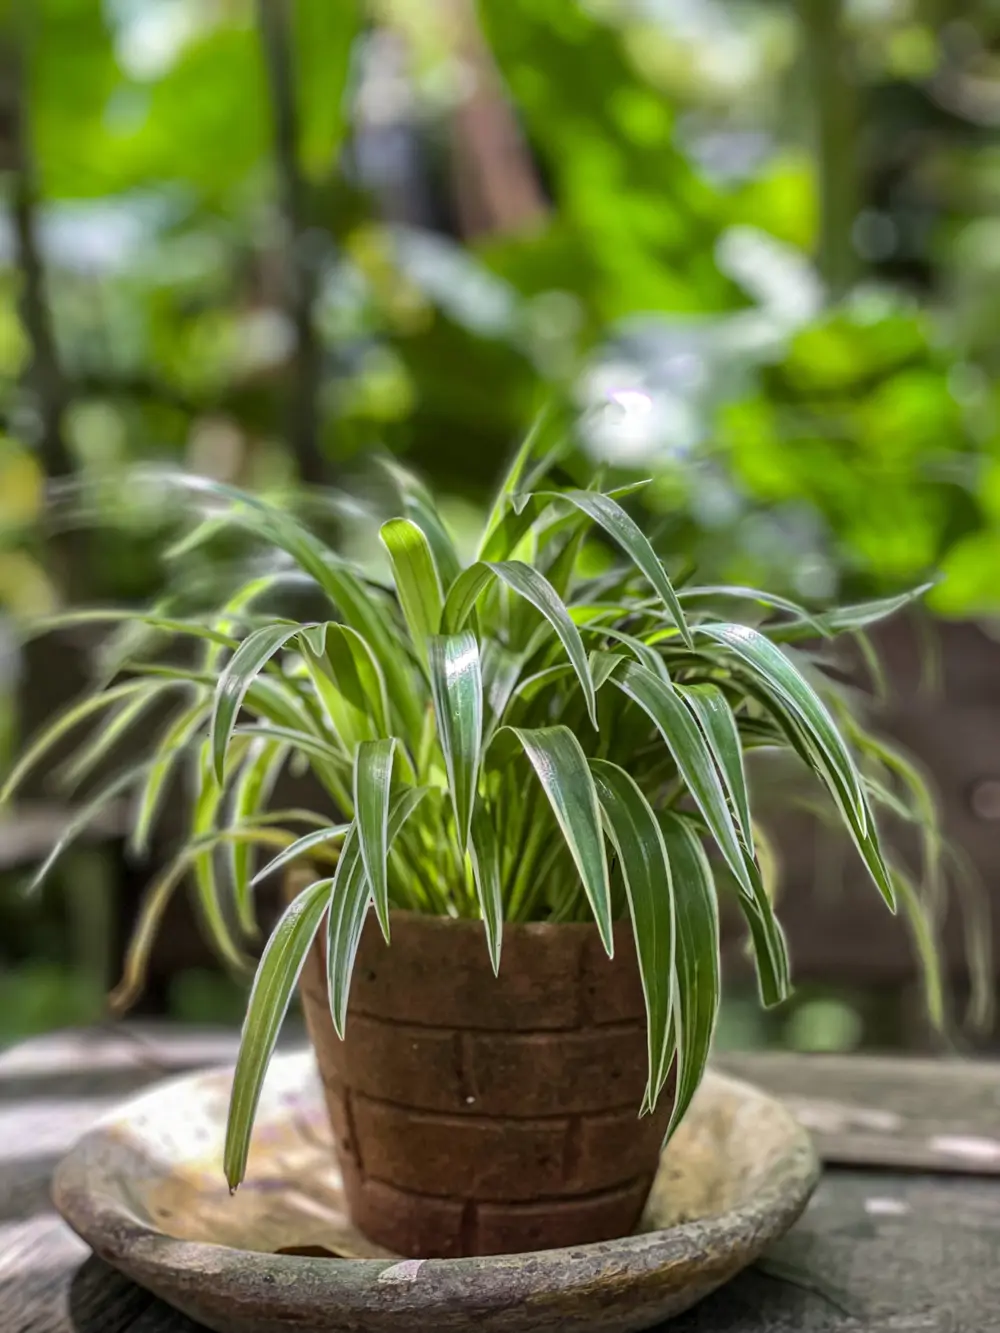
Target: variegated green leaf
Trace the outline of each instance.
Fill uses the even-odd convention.
[[[277,742],[258,739],[249,746],[247,756],[233,788],[229,820],[230,826],[240,826],[260,813],[269,800],[276,781],[288,758],[288,748]],[[237,918],[245,933],[254,934],[256,927],[250,890],[250,868],[253,848],[248,842],[234,842],[229,849],[230,867]]]
[[[363,863],[381,929],[388,943],[390,936],[387,872],[389,803],[396,743],[394,738],[359,743],[355,754],[353,791],[355,820]]]
[[[230,739],[238,714],[249,689],[269,660],[293,638],[302,632],[303,626],[283,624],[266,626],[254,631],[244,639],[220,675],[216,687],[210,729],[213,765],[216,778],[220,783],[224,780],[226,759]]]
[[[610,886],[599,805],[593,777],[579,742],[567,726],[544,728],[503,728],[518,739],[541,784],[577,869],[607,953],[611,956],[614,952]]]
[[[646,1103],[653,1108],[667,1078],[673,1053],[674,1028],[673,1001],[675,957],[674,890],[666,849],[658,821],[638,785],[621,767],[603,760],[591,759],[590,764],[609,836],[617,854],[627,891],[647,1015],[648,1071]]]
[[[231,1191],[238,1187],[245,1175],[253,1124],[266,1072],[284,1018],[307,955],[330,903],[332,881],[328,879],[314,883],[300,893],[286,909],[270,937],[258,967],[243,1026],[228,1115],[224,1149],[224,1171]]]
[[[753,898],[754,888],[721,781],[705,739],[677,692],[660,678],[637,663],[626,662],[611,677],[612,682],[647,712],[661,735],[689,791],[710,829],[726,862],[744,893]]]
[[[495,831],[489,811],[479,802],[474,813],[469,851],[491,964],[495,975],[499,972],[502,942],[503,910],[499,850]]]
[[[689,647],[693,644],[680,602],[663,566],[646,537],[624,509],[609,495],[591,491],[568,490],[541,494],[540,498],[565,501],[575,506],[599,526],[620,546],[655,589],[674,624]]]
[[[456,633],[461,630],[479,597],[495,579],[499,579],[543,615],[560,640],[580,681],[590,718],[596,728],[596,703],[585,650],[578,629],[573,623],[563,603],[544,576],[530,566],[517,560],[490,563],[480,562],[469,567],[452,586],[445,608],[443,622],[448,633]]]
[[[345,838],[335,878],[328,925],[327,946],[328,987],[332,1018],[336,1033],[342,1038],[345,1031],[350,984],[363,925],[372,900],[370,887],[366,878],[355,825],[352,824]],[[393,795],[389,815],[387,842],[390,849],[399,832],[427,794],[427,788],[407,788]]]
[[[413,641],[422,659],[426,658],[427,638],[440,632],[443,601],[441,585],[430,544],[422,529],[408,519],[396,518],[382,525],[380,536],[389,554],[398,596]]]
[[[677,887],[675,898],[676,944],[676,992],[674,1005],[677,1070],[675,1100],[668,1131],[668,1137],[682,1120],[704,1075],[717,1022],[720,996],[720,951],[718,907],[711,870],[702,846],[686,821],[669,812],[659,816],[673,882]]]
[[[430,680],[439,736],[446,764],[459,844],[463,852],[467,848],[478,779],[482,737],[483,708],[481,672],[477,640],[472,633],[466,631],[455,635],[432,637],[428,644]]]

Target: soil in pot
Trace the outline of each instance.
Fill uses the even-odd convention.
[[[655,1174],[669,1113],[669,1088],[654,1115],[638,1118],[647,1074],[645,1013],[630,922],[618,923],[614,960],[606,958],[594,925],[506,924],[499,978],[492,973],[481,923],[402,913],[392,914],[391,947],[385,944],[373,915],[364,928],[353,979],[345,1041],[332,1028],[321,947],[314,948],[300,982],[306,1019],[317,1057],[353,1220],[373,1241],[407,1257],[449,1257],[519,1252],[612,1239],[635,1229]]]

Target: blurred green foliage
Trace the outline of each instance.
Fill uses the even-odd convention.
[[[936,604],[949,615],[992,608],[994,579],[982,572],[1000,544],[990,463],[996,451],[991,339],[979,283],[995,271],[987,240],[997,150],[976,107],[939,108],[984,93],[996,23],[988,5],[960,17],[948,4],[849,5],[839,19],[851,64],[831,93],[808,83],[809,4],[481,0],[478,18],[547,201],[533,225],[470,237],[455,233],[453,140],[458,111],[482,70],[463,68],[462,4],[438,9],[421,0],[342,4],[297,0],[286,7],[304,215],[298,239],[288,237],[263,36],[250,0],[41,0],[10,26],[24,69],[21,88],[52,314],[69,404],[63,427],[80,471],[100,477],[133,458],[164,457],[265,487],[291,480],[286,409],[296,347],[281,278],[289,247],[303,249],[323,355],[317,402],[320,442],[337,481],[374,445],[405,453],[460,494],[480,500],[514,436],[540,401],[554,393],[602,411],[612,382],[653,397],[643,448],[624,450],[610,427],[592,447],[618,465],[662,474],[659,503],[674,506],[667,529],[697,546],[701,564],[781,579],[792,553],[817,591],[892,589],[944,566],[951,579]],[[23,612],[45,597],[38,546],[21,539],[39,512],[31,422],[20,387],[32,348],[16,313],[17,264],[0,272],[0,366],[4,372],[0,600]],[[112,503],[90,577],[98,594],[134,598],[156,586],[155,522]],[[862,287],[833,303],[810,268],[824,196],[841,188],[853,172],[862,208],[851,233]],[[385,202],[386,126],[438,204],[418,226]],[[851,164],[825,162],[817,130],[832,94],[834,114],[864,107]],[[692,359],[696,390],[670,383],[669,362]],[[718,505],[675,507],[707,478]],[[761,557],[761,515],[770,514],[778,562]],[[404,57],[387,73],[380,37],[401,42]],[[893,135],[905,121],[909,158]],[[743,261],[730,262],[734,238],[742,238]]]
[[[15,0],[0,9],[0,621],[28,619],[64,600],[67,562],[91,600],[138,601],[164,590],[159,549],[169,520],[155,492],[122,484],[122,469],[141,459],[177,464],[255,488],[290,487],[306,463],[293,423],[305,392],[331,488],[366,486],[366,458],[376,448],[406,456],[446,491],[457,529],[468,528],[511,446],[540,404],[555,398],[577,416],[581,476],[596,457],[622,478],[653,476],[642,502],[665,553],[695,562],[703,576],[757,582],[815,601],[886,593],[942,573],[929,602],[941,616],[995,615],[1000,601],[999,341],[1000,12],[991,0],[831,0],[823,13],[809,0],[273,0],[287,24],[287,69],[295,131],[291,154],[281,152],[272,44],[254,0]],[[40,369],[15,202],[26,183],[56,357]],[[467,201],[488,179],[504,200],[533,190],[541,204],[521,219],[468,224]],[[45,392],[55,382],[63,405],[57,418],[76,476],[46,491]],[[0,739],[39,720],[14,717],[14,654],[0,643]],[[818,81],[810,59],[832,23],[841,55]],[[314,375],[303,362],[295,291],[318,346]],[[61,564],[52,553],[82,523],[90,534]],[[364,541],[363,521],[342,536]]]

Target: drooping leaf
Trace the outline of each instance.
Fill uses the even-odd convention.
[[[245,965],[246,959],[234,936],[225,910],[216,872],[214,843],[193,857],[193,872],[198,906],[204,924],[215,946],[225,961],[238,970]],[[191,836],[195,840],[209,837],[217,832],[217,820],[225,789],[216,781],[207,740],[202,747],[196,770],[196,790],[192,809]],[[246,738],[238,738],[244,752],[248,747]]]
[[[460,850],[467,849],[478,780],[482,736],[483,706],[481,673],[477,640],[470,631],[449,636],[433,636],[428,643],[430,680],[439,735],[447,769]]]
[[[7,776],[0,791],[0,808],[8,802],[27,775],[61,738],[87,718],[121,700],[142,692],[149,688],[145,681],[130,680],[109,688],[98,694],[90,695],[75,703],[45,727],[29,746]]]
[[[726,862],[744,893],[753,898],[754,890],[724,790],[705,738],[676,691],[657,676],[637,663],[625,662],[611,677],[611,681],[648,713],[660,733],[686,785],[712,833]]]
[[[795,617],[794,623],[809,627],[810,632],[820,637],[828,637],[831,631],[824,625],[822,617],[814,615],[797,603],[781,596],[754,588],[736,585],[703,585],[687,587],[677,593],[682,604],[691,601],[723,599],[754,602],[771,609],[783,611]],[[768,626],[766,631],[770,638],[778,638],[789,625],[773,627]]]
[[[678,686],[678,693],[691,710],[705,736],[725,786],[735,814],[743,842],[752,856],[754,851],[753,828],[740,736],[732,710],[722,691],[715,685],[698,685],[689,687]]]
[[[78,810],[68,822],[44,860],[35,873],[24,891],[27,896],[33,895],[42,885],[56,863],[67,849],[111,804],[115,799],[137,784],[150,767],[149,760],[131,766],[103,785],[99,791]]]
[[[755,890],[751,898],[740,895],[739,905],[750,930],[760,998],[764,1007],[772,1007],[783,1002],[791,993],[790,966],[786,941],[761,874],[756,864],[748,858],[747,867]]]
[[[856,766],[828,710],[811,685],[779,648],[763,635],[747,626],[732,624],[713,624],[699,627],[699,633],[709,637],[748,665],[767,690],[777,696],[793,714],[809,741],[837,778],[863,833],[866,825],[866,809]]]
[[[255,886],[278,870],[300,860],[306,861],[311,853],[315,853],[317,849],[326,849],[327,845],[345,837],[352,824],[335,824],[316,829],[294,841],[260,869],[253,877],[251,884]]]
[[[922,597],[933,587],[934,583],[926,583],[910,591],[893,597],[874,600],[850,606],[835,608],[803,620],[769,629],[768,637],[777,642],[791,642],[815,636],[817,623],[822,632],[828,635],[846,632],[857,632],[889,618]]]
[[[648,1077],[645,1101],[654,1108],[670,1068],[674,1035],[673,997],[675,961],[674,890],[666,849],[658,821],[638,785],[621,767],[603,760],[593,758],[590,763],[609,836],[619,859],[627,891],[647,1015]]]
[[[860,793],[863,818],[859,818],[853,790],[849,788],[841,769],[831,763],[827,754],[818,746],[814,735],[780,694],[758,676],[750,682],[745,682],[744,687],[749,693],[758,694],[788,745],[823,783],[840,811],[850,834],[874,882],[891,910],[896,911],[895,890],[881,850],[877,834],[877,827],[859,776],[856,774]]]
[[[390,935],[387,871],[389,802],[396,742],[394,738],[360,742],[355,753],[353,793],[355,818],[363,863],[381,929],[388,943]]]
[[[699,841],[686,821],[667,811],[659,818],[675,887],[676,957],[675,1034],[677,1071],[675,1100],[668,1131],[668,1138],[685,1115],[704,1074],[710,1052],[718,1014],[720,995],[720,952],[718,908],[711,868]]]
[[[169,688],[169,682],[154,682],[147,690],[137,692],[124,700],[112,717],[108,718],[86,745],[76,752],[60,771],[60,785],[66,792],[72,792],[85,778],[89,776],[159,698],[164,688]]]
[[[168,781],[179,758],[193,741],[209,716],[210,704],[199,698],[194,704],[181,710],[165,730],[155,750],[152,763],[138,801],[130,844],[137,854],[142,855],[148,850],[149,840]]]
[[[345,839],[335,877],[327,934],[327,962],[329,995],[332,1018],[336,1032],[342,1038],[345,1030],[350,984],[362,930],[373,897],[365,874],[355,824],[351,824]],[[389,813],[387,843],[390,848],[399,832],[427,794],[427,788],[404,788],[393,795]]]
[[[611,957],[614,950],[610,886],[599,804],[592,774],[580,743],[567,726],[560,725],[546,728],[503,728],[518,739],[538,777],[577,869],[606,951]]]
[[[928,1014],[935,1028],[940,1031],[944,1027],[945,1017],[944,985],[941,966],[941,953],[930,912],[908,877],[898,871],[893,874],[893,881],[897,896],[910,929],[920,963]]]
[[[452,587],[445,606],[443,622],[449,634],[461,631],[479,597],[495,579],[499,579],[538,610],[556,633],[580,681],[590,718],[596,728],[596,703],[585,650],[578,629],[573,623],[564,604],[544,576],[527,564],[517,561],[479,562],[466,569]]]
[[[237,1188],[245,1174],[252,1128],[266,1071],[296,984],[323,917],[329,906],[333,881],[328,879],[315,882],[300,893],[286,909],[270,937],[258,967],[243,1026],[227,1121],[224,1151],[224,1169],[231,1192]]]
[[[229,822],[230,826],[240,826],[259,813],[269,800],[276,781],[288,758],[288,750],[285,745],[259,739],[251,743],[247,756],[234,785],[230,808]],[[256,928],[250,891],[250,870],[252,847],[248,842],[233,842],[229,850],[230,869],[237,917],[245,933],[252,934]]]
[[[293,638],[302,632],[302,625],[281,623],[262,627],[250,633],[242,642],[219,676],[216,688],[210,727],[213,765],[217,780],[221,783],[224,779],[227,750],[236,719],[248,691],[267,662]]]
[[[591,491],[567,490],[541,494],[550,500],[562,500],[574,505],[605,531],[624,551],[649,581],[661,599],[674,624],[689,647],[693,644],[680,601],[660,561],[649,542],[636,523],[610,495]]]

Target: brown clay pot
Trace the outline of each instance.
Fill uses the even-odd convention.
[[[492,974],[481,923],[399,912],[392,915],[391,947],[385,945],[373,915],[365,925],[354,974],[345,1040],[338,1040],[331,1025],[321,947],[313,949],[300,983],[306,1019],[317,1056],[353,1220],[372,1240],[407,1257],[447,1257],[522,1252],[610,1239],[628,1234],[637,1223],[654,1177],[669,1110],[666,1096],[653,1116],[638,1118],[646,1077],[645,1012],[629,922],[616,926],[616,956],[608,961],[593,925],[506,924],[499,978]]]

